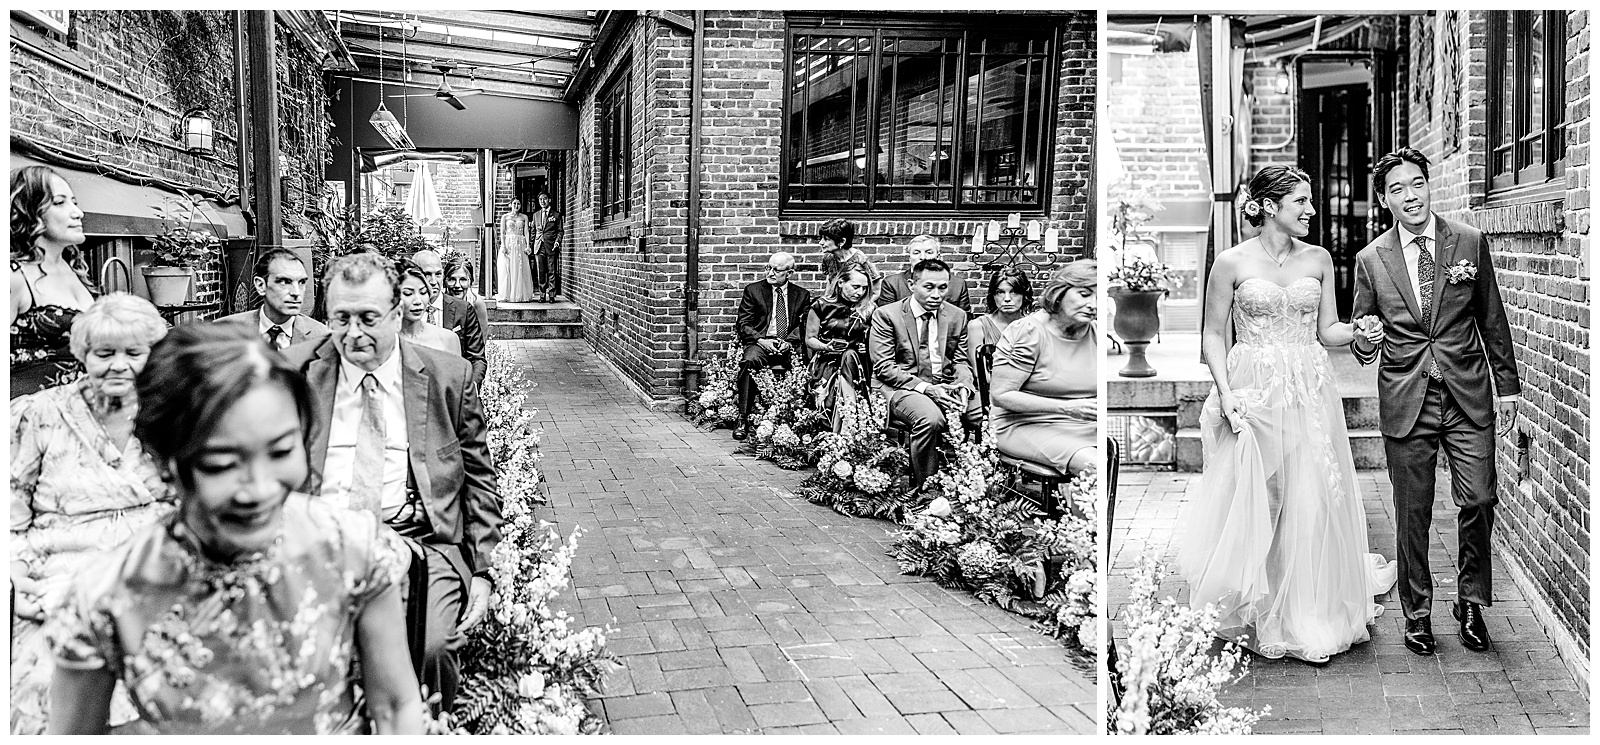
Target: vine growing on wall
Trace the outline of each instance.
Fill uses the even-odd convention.
[[[174,101],[186,109],[204,108],[215,112],[231,102],[231,88],[211,84],[219,71],[230,69],[232,23],[229,12],[224,11],[182,10],[178,11],[136,11],[156,33],[162,47],[160,65]]]

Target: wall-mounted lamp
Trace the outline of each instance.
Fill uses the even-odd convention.
[[[1291,79],[1289,71],[1288,63],[1284,62],[1277,65],[1277,72],[1275,78],[1275,90],[1280,95],[1285,95],[1289,94],[1291,87]]]
[[[208,111],[204,109],[195,109],[185,113],[179,124],[179,129],[175,134],[188,152],[204,155],[214,154],[214,129],[213,122]]]

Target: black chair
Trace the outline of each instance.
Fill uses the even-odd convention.
[[[978,369],[974,371],[981,403],[986,417],[990,404],[990,397],[989,384],[996,346],[992,344],[985,344],[980,347],[977,355],[978,363]]]
[[[409,538],[403,541],[411,551],[411,559],[407,574],[407,593],[404,611],[408,647],[415,672],[420,679],[423,673],[426,629],[426,616],[428,597],[428,569],[421,545]]]
[[[1105,571],[1108,577],[1112,559],[1111,541],[1120,463],[1120,448],[1115,438],[1107,437],[1106,442],[1105,498],[1104,519],[1105,542],[1106,550],[1103,558]],[[1111,632],[1106,639],[1106,661],[1111,688],[1112,702],[1113,708],[1119,706],[1125,692],[1125,684],[1117,668],[1118,654],[1114,639],[1115,635]],[[1111,617],[1108,621],[1108,630],[1116,620]]]

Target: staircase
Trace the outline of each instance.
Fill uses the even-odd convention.
[[[580,307],[572,302],[565,301],[553,303],[502,303],[488,309],[489,326],[488,335],[489,340],[534,339],[567,339],[582,338],[583,332]]]

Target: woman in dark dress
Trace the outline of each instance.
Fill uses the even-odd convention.
[[[818,389],[819,409],[829,412],[834,432],[838,432],[842,422],[841,401],[854,401],[864,391],[867,383],[866,342],[870,316],[875,304],[870,294],[870,277],[860,266],[850,266],[831,278],[823,298],[813,305],[807,316],[804,342],[811,355],[810,371]]]
[[[10,223],[11,247],[10,276],[10,399],[76,380],[82,368],[68,347],[73,319],[93,302],[88,271],[77,246],[84,241],[82,218],[73,190],[64,178],[46,166],[30,166],[12,172]]]

